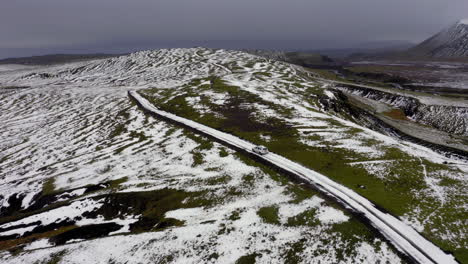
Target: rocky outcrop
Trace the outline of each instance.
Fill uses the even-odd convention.
[[[437,129],[448,133],[457,135],[468,136],[468,108],[443,105],[429,105],[421,103],[418,99],[401,95],[384,92],[362,87],[352,87],[342,86],[337,88],[345,92],[385,103],[403,110],[406,116],[416,122],[433,127]]]

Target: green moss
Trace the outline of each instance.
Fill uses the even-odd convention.
[[[166,132],[164,136],[164,138],[167,138],[173,134],[173,133],[178,129],[174,127],[170,127]]]
[[[193,160],[192,167],[195,167],[203,164],[204,162],[204,156],[201,152],[197,151],[191,151],[192,156]]]
[[[122,146],[116,149],[115,148],[114,154],[119,154],[124,150],[130,147],[139,143],[139,141],[134,141],[136,142],[132,142],[128,144]]]
[[[305,200],[305,199],[309,199],[313,197],[313,196],[317,194],[317,192],[311,189],[311,188],[296,184],[291,184],[286,187],[287,194],[293,195],[294,199],[290,202],[297,204]]]
[[[270,207],[266,207],[260,208],[257,212],[257,214],[261,217],[264,222],[271,224],[275,224],[279,225],[280,223],[278,215],[278,209],[276,206],[272,206]]]
[[[243,256],[236,260],[235,264],[252,264],[256,263],[256,259],[257,257],[261,257],[263,255],[256,253],[252,254],[251,254]]]
[[[320,221],[319,220],[316,216],[316,209],[311,209],[303,212],[295,216],[288,218],[287,223],[288,226],[310,226],[312,227],[320,225]]]
[[[215,260],[219,258],[219,254],[215,252],[216,253],[213,253],[208,256],[208,260],[211,261]]]
[[[127,129],[125,124],[120,124],[120,123],[116,125],[113,130],[110,134],[109,136],[111,139],[116,137],[122,134],[127,132]]]
[[[43,183],[42,190],[42,195],[49,195],[55,192],[55,178],[49,178]]]
[[[234,221],[239,220],[241,218],[240,215],[240,210],[238,209],[234,211],[233,211],[229,217],[228,218],[229,220]]]
[[[286,249],[284,253],[283,254],[283,258],[287,259],[289,263],[293,264],[300,263],[303,261],[301,254],[305,249],[305,244],[306,240],[304,239],[300,239],[299,241],[292,243],[290,243],[286,244],[284,248]]]
[[[111,193],[93,197],[93,199],[99,200],[104,199],[103,206],[95,211],[86,214],[87,217],[95,217],[100,214],[106,219],[113,219],[127,215],[141,215],[140,220],[130,226],[132,232],[155,231],[171,227],[183,225],[183,222],[179,220],[165,217],[166,212],[182,208],[191,208],[203,206],[207,203],[204,199],[204,192],[188,192],[171,189],[162,189],[153,191],[141,192],[117,193]]]
[[[272,76],[271,73],[265,72],[256,72],[253,74],[267,77],[271,77]]]
[[[460,185],[460,186],[464,183],[460,180],[444,177],[440,180],[439,185],[442,186],[451,186]]]
[[[66,253],[67,251],[65,250],[60,251],[55,253],[52,253],[48,259],[41,262],[44,264],[56,264],[60,263],[63,257]]]
[[[0,164],[6,162],[8,159],[12,154],[8,155],[4,155],[1,159],[0,157]]]
[[[296,81],[293,85],[299,88],[305,88],[305,86],[297,82]]]
[[[216,129],[229,133],[256,144],[262,144],[268,147],[271,151],[290,159],[327,176],[335,181],[352,189],[377,205],[399,216],[406,214],[419,207],[425,212],[441,211],[450,212],[448,203],[442,208],[434,202],[427,202],[418,194],[428,189],[424,179],[421,161],[396,148],[378,147],[386,154],[380,159],[395,161],[396,166],[389,166],[385,177],[370,174],[366,169],[348,164],[351,162],[371,160],[367,155],[354,152],[350,150],[319,146],[310,146],[302,143],[302,139],[307,138],[322,143],[326,138],[315,135],[305,135],[284,121],[293,116],[294,111],[283,106],[267,102],[260,97],[234,86],[226,84],[220,77],[210,77],[210,86],[196,89],[208,89],[212,92],[228,94],[229,98],[223,106],[211,104],[209,100],[203,100],[203,105],[210,109],[209,113],[200,113],[186,102],[185,98],[198,96],[197,91],[188,86],[182,89],[183,93],[165,103],[173,96],[173,91],[146,92],[146,97],[152,102],[164,110],[195,121]],[[283,185],[289,184],[290,180],[279,174],[269,167],[254,161],[242,154],[233,154],[248,165],[257,166],[279,183]],[[340,122],[331,118],[315,119],[328,123],[329,127],[344,128],[343,138],[352,138],[363,131],[356,128],[349,129]],[[298,203],[316,194],[303,189],[288,186],[290,192],[295,196],[294,203]],[[260,105],[278,112],[277,116],[263,119],[256,115],[252,104]],[[310,97],[311,94],[318,96],[324,93],[322,89],[308,87],[304,92],[304,99],[312,102],[316,99]],[[447,250],[454,250],[453,245],[445,244],[426,230],[424,234]],[[446,170],[447,166],[441,167],[426,161],[422,161],[429,171]],[[453,186],[458,183],[450,179],[442,179],[441,185]],[[363,143],[370,146],[381,144],[375,140],[368,140]],[[244,182],[249,183],[256,177],[251,175],[243,177]],[[291,219],[296,224],[306,221],[307,216],[300,216],[304,219]],[[265,209],[271,213],[269,219],[275,219],[274,209]],[[267,142],[262,140],[261,135],[269,135],[271,139]],[[196,163],[204,162],[200,154]],[[323,74],[333,74],[327,71],[318,71]]]
[[[242,176],[242,182],[250,186],[254,183],[255,179],[255,175],[253,174],[249,174]]]
[[[346,246],[339,246],[335,245],[335,249],[338,254],[338,258],[343,261],[346,255],[347,258],[357,256],[357,251],[358,245],[364,241],[377,248],[379,243],[376,239],[375,234],[370,231],[369,228],[355,218],[352,218],[347,221],[340,223],[333,224],[332,228],[328,232],[340,237],[340,239],[344,242]]]
[[[229,154],[227,150],[225,149],[227,148],[221,147],[219,151],[220,158],[221,157],[227,157]]]
[[[140,142],[144,141],[148,139],[146,136],[143,131],[138,132],[136,131],[131,131],[129,135],[132,138],[138,138],[138,139]]]
[[[211,179],[206,180],[206,184],[209,185],[217,185],[224,184],[228,183],[231,179],[231,177],[227,175],[224,175],[224,176],[209,178]]]
[[[107,184],[109,187],[109,188],[113,189],[118,188],[121,184],[126,182],[128,181],[128,177],[122,177],[122,178],[114,180],[108,182]]]
[[[464,248],[458,248],[453,251],[453,254],[457,260],[461,263],[468,263],[468,249]]]
[[[129,113],[127,112],[128,108],[124,109],[118,112],[117,116],[120,117],[122,117],[124,119],[129,119],[130,117]]]

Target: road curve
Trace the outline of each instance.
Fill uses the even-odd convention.
[[[364,217],[401,252],[419,263],[437,263],[444,264],[457,263],[453,256],[445,252],[422,236],[412,228],[390,214],[381,211],[372,203],[352,190],[335,182],[323,175],[274,153],[270,153],[265,155],[257,155],[259,158],[312,184],[322,191],[335,198],[347,208],[355,212],[360,214]],[[217,130],[198,123],[158,109],[135,91],[129,91],[128,94],[132,98],[146,111],[197,131],[210,136],[231,146],[249,153],[256,155],[252,149],[255,145],[232,135]]]

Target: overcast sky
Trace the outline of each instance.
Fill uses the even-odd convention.
[[[276,48],[303,49],[344,48],[375,41],[398,40],[418,42],[460,19],[468,16],[468,0],[229,0],[39,0],[2,0],[0,11],[0,57],[22,56],[47,53],[68,52],[122,52],[139,49],[167,47],[189,47],[197,45],[216,46],[231,48]]]

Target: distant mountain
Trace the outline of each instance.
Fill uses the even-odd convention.
[[[468,57],[468,19],[463,19],[446,29],[431,37],[415,47],[412,48],[408,51],[410,55],[415,56],[421,57],[442,58],[447,58]]]
[[[65,63],[76,61],[88,60],[93,59],[99,59],[113,57],[120,55],[108,54],[51,54],[53,55],[33,56],[29,57],[11,58],[4,59],[0,60],[0,64],[11,64],[34,65],[47,65]]]
[[[385,49],[372,53],[360,52],[356,52],[347,57],[347,60],[355,61],[358,60],[433,60],[468,61],[468,19],[463,19],[454,24],[431,37],[416,46],[405,49],[398,48],[383,50]]]

